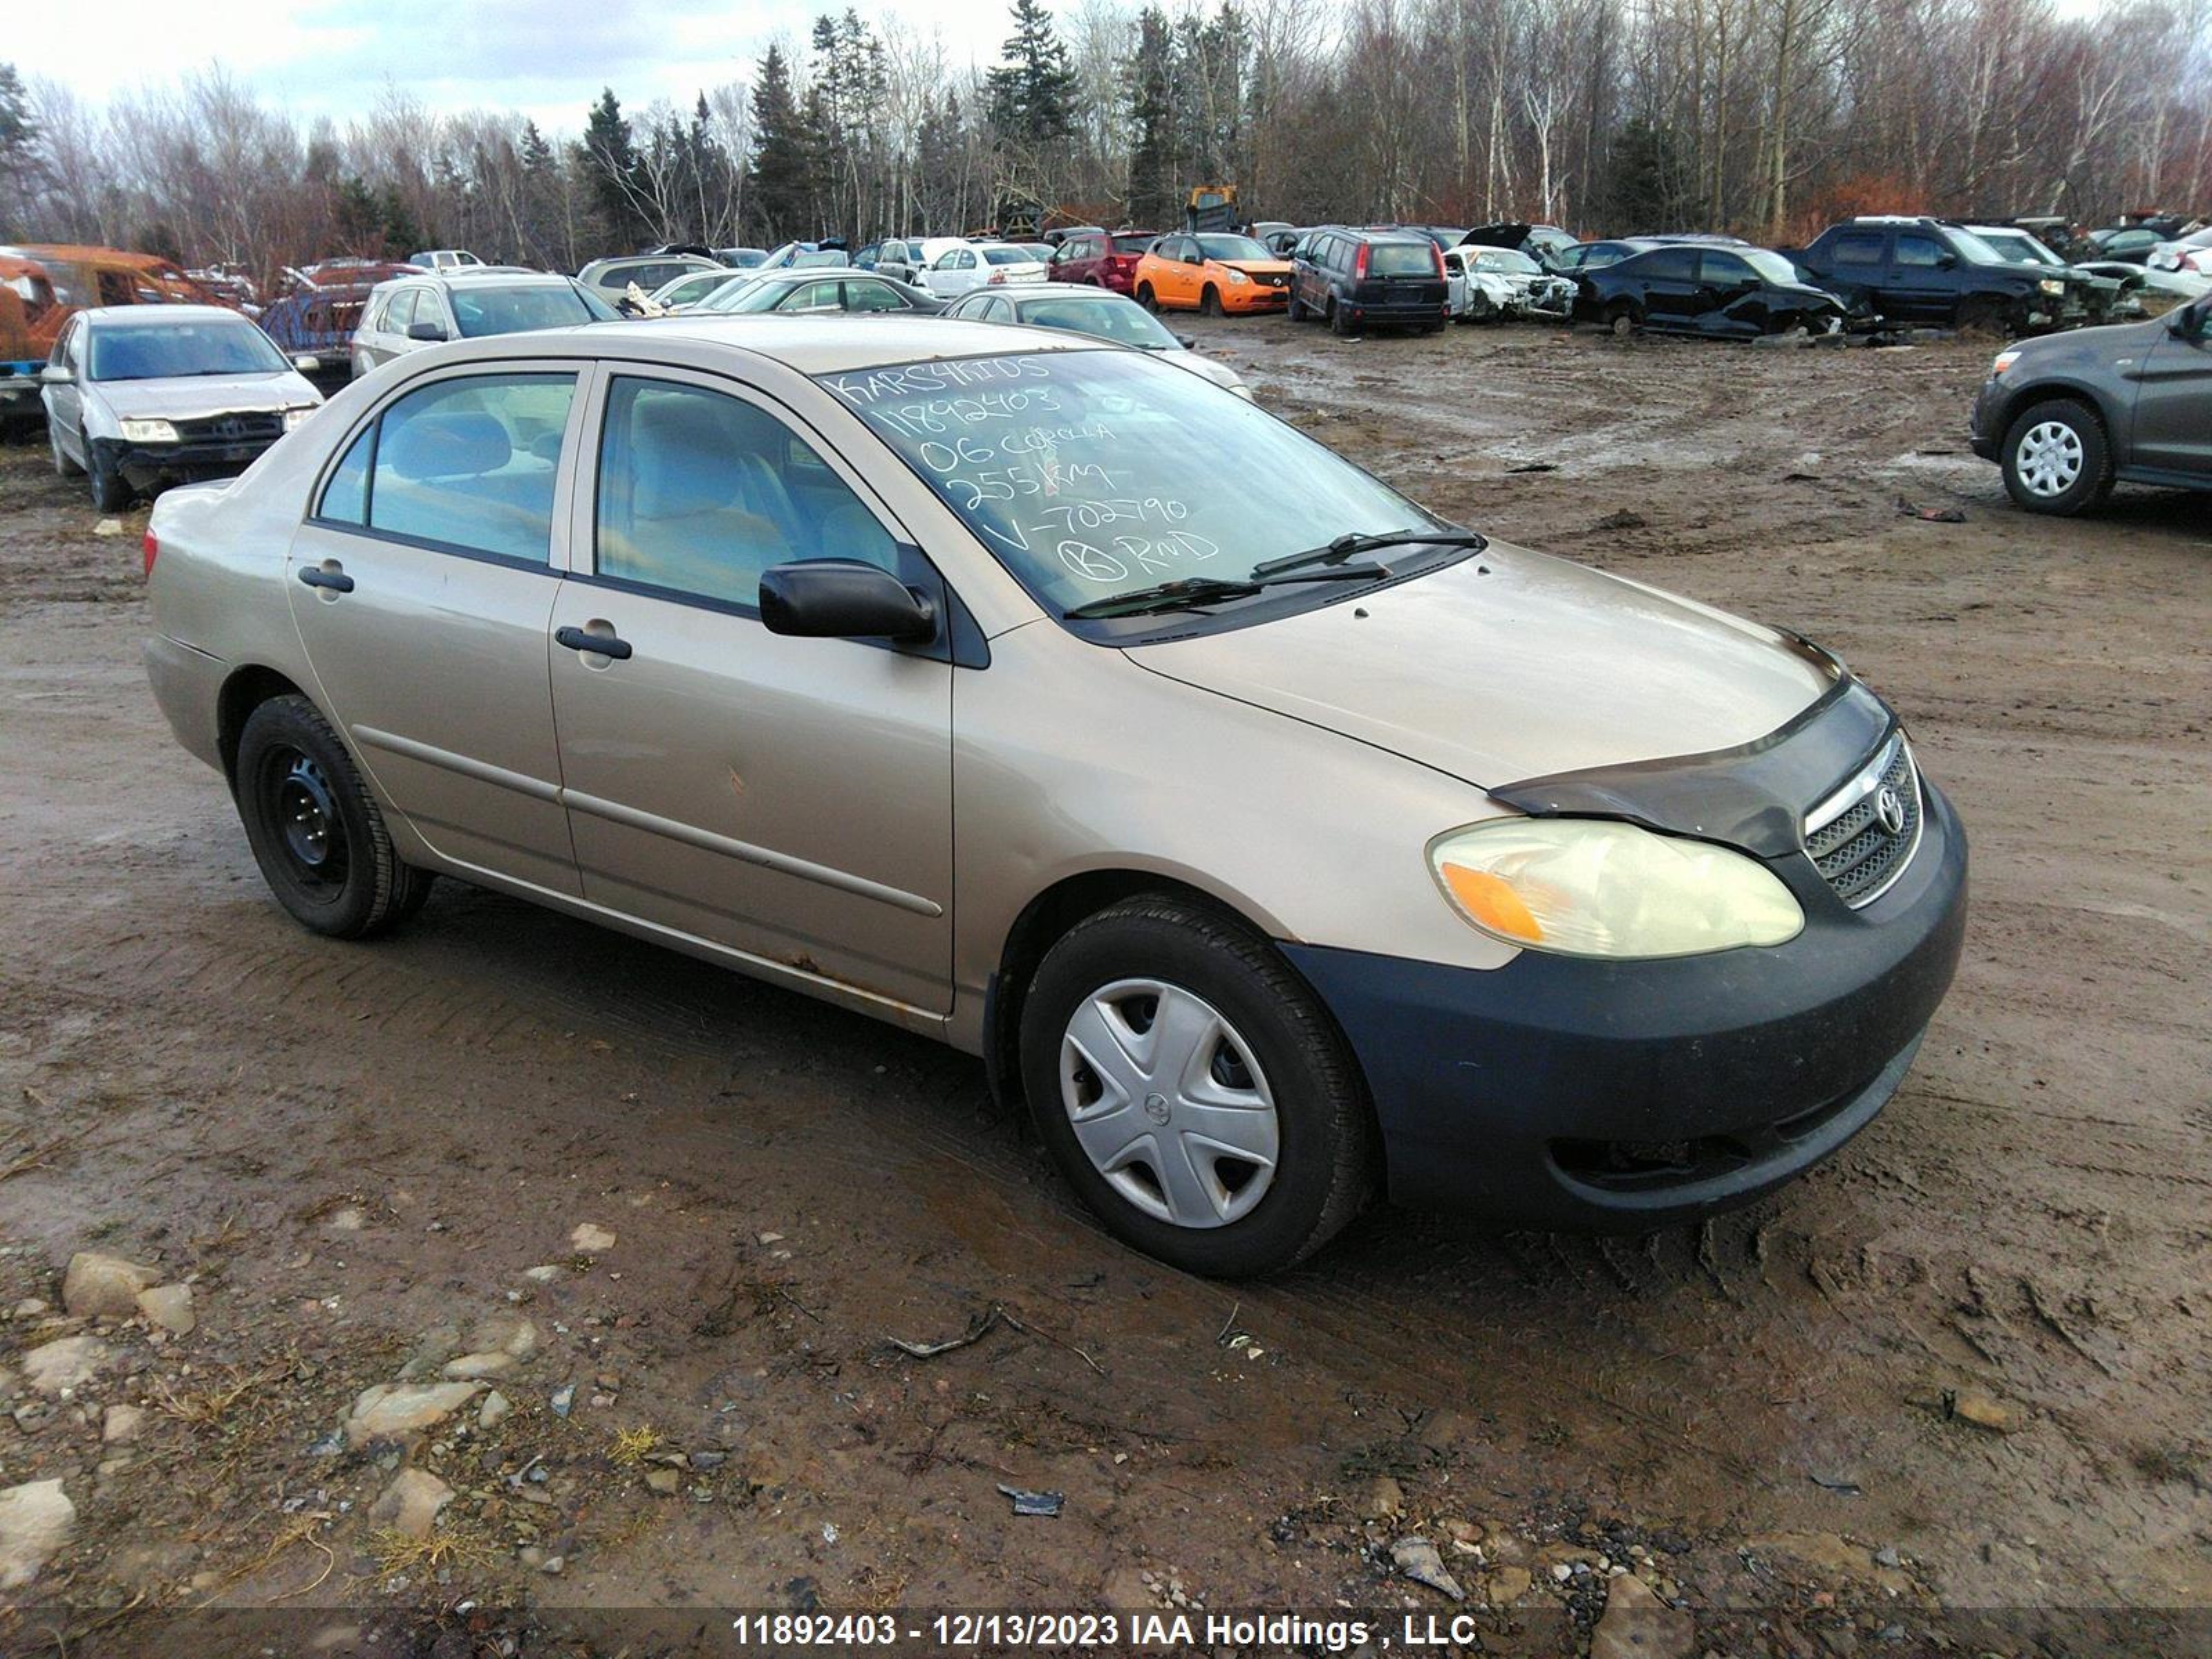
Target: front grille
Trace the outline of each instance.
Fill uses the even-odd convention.
[[[282,415],[271,412],[222,415],[195,420],[182,420],[173,422],[181,442],[244,442],[276,439],[283,432]]]
[[[1915,764],[1902,732],[1895,732],[1868,765],[1824,802],[1805,822],[1805,846],[1824,878],[1846,904],[1856,909],[1873,902],[1901,876],[1919,846],[1923,828],[1923,801]]]
[[[1287,274],[1282,273],[1267,273],[1257,279],[1264,285],[1273,288],[1279,289],[1286,287],[1289,280]]]

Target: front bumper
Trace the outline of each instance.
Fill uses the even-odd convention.
[[[1219,289],[1223,311],[1229,313],[1248,313],[1282,309],[1287,306],[1289,293],[1288,286],[1279,287],[1256,283]]]
[[[133,444],[114,440],[93,440],[105,453],[113,470],[136,487],[144,489],[161,482],[180,482],[233,476],[247,467],[278,440],[272,437],[231,441],[216,441],[157,444]]]
[[[1978,392],[1970,416],[1968,441],[1972,453],[1983,460],[1997,461],[2003,433],[1997,429],[1997,415],[2005,399],[2006,391],[1996,376],[1988,376]]]
[[[1788,945],[1672,960],[1610,963],[1525,951],[1501,969],[1484,972],[1294,944],[1284,951],[1336,1016],[1363,1067],[1379,1116],[1393,1201],[1462,1209],[1501,1224],[1606,1231],[1650,1231],[1748,1202],[1814,1166],[1869,1123],[1896,1091],[1954,973],[1966,928],[1966,836],[1948,800],[1924,780],[1923,841],[1905,872],[1881,899],[1855,913],[1833,896],[1802,853],[1770,861],[1805,905],[1806,930]]]

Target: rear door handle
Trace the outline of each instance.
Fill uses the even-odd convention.
[[[341,593],[352,592],[356,586],[354,579],[341,569],[325,568],[317,565],[301,565],[297,571],[298,579],[306,585]]]
[[[596,633],[572,626],[563,626],[556,630],[554,638],[558,644],[580,653],[593,653],[618,660],[628,660],[634,653],[630,644],[611,633]]]

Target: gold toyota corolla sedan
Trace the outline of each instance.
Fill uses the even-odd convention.
[[[1965,927],[1966,836],[1884,702],[1807,641],[1446,523],[1265,411],[1176,368],[1085,337],[937,320],[767,318],[625,324],[459,343],[410,356],[351,385],[236,481],[164,495],[148,532],[151,684],[181,743],[223,774],[274,895],[307,927],[359,939],[404,921],[440,874],[522,896],[936,1036],[983,1058],[994,1087],[1025,1103],[1065,1176],[1117,1235],[1164,1260],[1211,1275],[1265,1273],[1314,1251],[1376,1194],[1522,1224],[1650,1229],[1749,1200],[1808,1168],[1869,1122],[1897,1089],[1954,972]]]

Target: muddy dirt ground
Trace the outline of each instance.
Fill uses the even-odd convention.
[[[386,1651],[412,1614],[469,1607],[457,1653],[540,1649],[572,1610],[615,1607],[1473,1608],[1488,1647],[1577,1651],[1620,1565],[1693,1611],[1697,1652],[1918,1652],[1978,1608],[2082,1609],[2073,1651],[2169,1646],[2095,1610],[2212,1607],[2212,507],[2124,489],[2100,517],[2067,524],[2018,514],[1962,435],[1987,345],[1770,351],[1523,328],[1349,342],[1272,319],[1190,325],[1293,421],[1466,523],[1798,629],[1836,649],[1899,708],[1974,838],[1974,916],[1962,971],[1904,1091],[1867,1133],[1806,1182],[1702,1230],[1629,1242],[1486,1232],[1457,1218],[1379,1211],[1293,1275],[1233,1288],[1179,1277],[1103,1238],[1016,1126],[994,1115],[978,1064],[891,1030],[450,881],[403,935],[369,947],[325,943],[294,927],[266,896],[220,781],[173,744],[141,676],[140,507],[110,537],[36,441],[0,457],[0,1487],[58,1477],[76,1528],[0,1628],[6,1651],[188,1650],[144,1616],[204,1607],[287,1609],[250,1630],[269,1651]],[[333,1438],[362,1389],[439,1371],[484,1341],[531,1349],[490,1378],[512,1413],[485,1427],[481,1392],[400,1454]],[[61,1270],[86,1249],[140,1261],[192,1290],[192,1332],[64,1315]],[[426,1542],[369,1517],[406,1461],[454,1490]],[[88,1376],[63,1396],[30,1385],[24,1353],[88,1334]],[[1430,1538],[1467,1602],[1392,1577],[1394,1543]],[[1016,1517],[1000,1485],[1065,1492],[1059,1519]],[[886,1344],[958,1335],[1005,1312],[973,1345],[920,1360]],[[1951,526],[1904,517],[1899,503],[1962,510]]]

